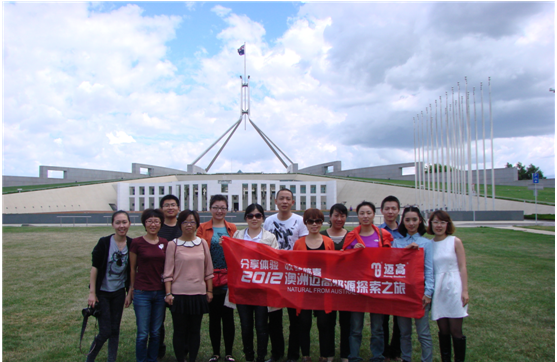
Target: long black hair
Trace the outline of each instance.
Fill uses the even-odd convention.
[[[401,221],[398,228],[399,233],[403,236],[407,236],[408,233],[406,228],[404,224],[404,220],[405,216],[408,212],[414,212],[418,214],[419,219],[418,234],[422,237],[426,232],[425,220],[424,219],[421,212],[418,207],[412,206],[408,206],[410,207],[405,207],[403,212],[402,214]]]

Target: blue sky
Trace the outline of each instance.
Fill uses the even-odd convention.
[[[475,87],[479,106],[479,85],[483,82],[487,113],[487,79],[492,78],[495,167],[518,162],[540,166],[546,175],[554,176],[555,95],[548,90],[555,87],[555,10],[553,2],[304,2],[155,2],[39,3],[3,3],[3,130],[3,175],[37,176],[39,165],[48,165],[129,171],[132,162],[184,169],[240,117],[240,78],[244,59],[235,50],[247,42],[247,72],[250,76],[251,119],[302,168],[327,161],[341,160],[345,169],[413,161],[413,118],[446,92],[468,77],[470,91]],[[210,172],[284,172],[284,168],[252,128],[240,127]],[[216,149],[199,161],[198,166],[207,167]]]

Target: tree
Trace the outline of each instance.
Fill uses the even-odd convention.
[[[519,162],[513,167],[516,167],[518,171],[518,179],[521,180],[529,180],[533,179],[533,175],[534,173],[538,173],[540,179],[544,179],[543,172],[539,168],[532,164],[531,163],[528,167],[524,166],[521,162]],[[507,162],[506,167],[506,168],[510,168],[514,166]]]

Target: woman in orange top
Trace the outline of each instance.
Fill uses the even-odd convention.
[[[319,209],[312,208],[306,210],[303,216],[303,220],[308,230],[309,234],[297,240],[294,245],[293,250],[305,250],[309,251],[320,250],[335,250],[335,243],[328,237],[320,234],[320,230],[324,220],[324,215]],[[334,339],[334,329],[330,328],[334,325],[330,319],[334,317],[333,313],[327,313],[322,309],[313,311],[317,318],[317,322],[319,334],[320,356],[319,361],[324,362],[334,357],[335,346]],[[300,345],[304,362],[311,362],[310,353],[310,334],[312,322],[312,310],[301,310],[298,317],[300,322],[301,331],[300,334]]]
[[[219,242],[222,236],[233,236],[237,229],[235,225],[226,221],[225,218],[228,208],[228,200],[226,196],[220,195],[213,195],[210,200],[210,211],[213,217],[209,221],[201,224],[197,231],[197,236],[207,241],[209,248],[214,269],[213,290],[213,298],[209,305],[209,333],[213,350],[213,354],[208,362],[217,362],[220,358],[221,332],[221,319],[222,321],[222,334],[224,338],[225,350],[224,362],[236,362],[232,354],[235,330],[233,309],[224,305],[227,289],[227,284],[221,284],[219,276],[226,272],[227,268],[222,247]]]

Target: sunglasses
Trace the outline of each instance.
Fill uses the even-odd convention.
[[[255,213],[257,214],[248,214],[247,213],[246,218],[251,220],[252,219],[255,217],[256,219],[260,219],[264,216],[260,213]]]
[[[315,224],[321,224],[325,221],[321,219],[308,219],[306,222],[306,224],[310,225]]]

